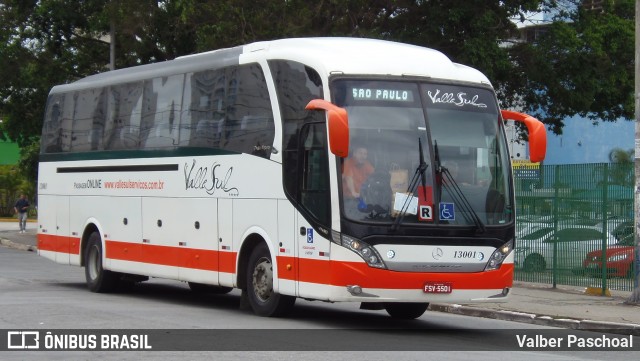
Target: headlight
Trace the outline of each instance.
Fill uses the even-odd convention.
[[[607,259],[608,262],[613,262],[627,260],[625,259],[629,258],[629,254],[625,253],[620,254],[614,255]]]
[[[505,259],[511,253],[513,249],[513,241],[511,240],[504,245],[496,249],[493,253],[489,259],[485,268],[485,270],[492,270],[499,269]]]
[[[386,265],[385,265],[377,251],[373,247],[362,241],[346,235],[342,234],[341,239],[342,246],[346,247],[359,255],[369,266],[377,268],[386,269]]]

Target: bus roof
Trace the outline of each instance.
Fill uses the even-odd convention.
[[[489,80],[480,72],[470,67],[455,63],[439,51],[423,47],[389,41],[359,38],[327,37],[329,38],[297,38],[258,42],[246,45],[185,56],[172,60],[110,71],[89,76],[69,84],[55,86],[50,93],[65,92],[102,86],[129,82],[161,76],[218,68],[266,59],[282,59],[300,62],[316,68],[320,73],[331,74],[413,76],[488,84]]]
[[[333,37],[335,38],[296,38],[253,43],[245,46],[244,54],[252,54],[262,50],[267,53],[263,56],[269,59],[289,59],[323,68],[328,74],[339,73],[358,75],[380,75],[415,76],[490,84],[489,80],[480,72],[470,67],[452,62],[449,58],[439,51],[428,48],[396,42],[374,39]]]

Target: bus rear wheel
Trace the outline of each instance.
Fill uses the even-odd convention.
[[[271,256],[266,244],[261,243],[253,250],[249,259],[247,273],[246,271],[247,296],[250,306],[256,315],[268,317],[275,317],[282,316],[290,312],[295,302],[295,297],[282,295],[273,291],[273,268]]]
[[[424,314],[428,307],[429,303],[384,303],[384,307],[387,312],[392,318],[409,320],[418,318]]]
[[[104,269],[102,264],[103,256],[102,242],[98,232],[93,232],[89,237],[84,257],[85,261],[85,275],[88,288],[91,292],[102,293],[112,292],[117,287],[119,279],[119,274]]]

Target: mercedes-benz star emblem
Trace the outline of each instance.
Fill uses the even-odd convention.
[[[438,260],[442,257],[444,253],[442,249],[438,247],[439,248],[435,248],[432,252],[432,257],[437,260]]]

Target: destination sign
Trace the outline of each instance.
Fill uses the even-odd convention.
[[[365,100],[388,101],[409,102],[413,102],[413,92],[408,90],[389,89],[379,88],[365,88],[354,87],[352,90],[352,95],[354,100]]]

